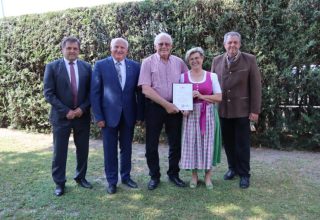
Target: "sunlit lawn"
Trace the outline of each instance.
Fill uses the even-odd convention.
[[[167,167],[167,146],[161,146],[162,179],[159,188],[153,191],[147,190],[148,172],[144,156],[144,145],[134,145],[133,166],[132,176],[139,184],[139,189],[131,190],[120,184],[117,193],[113,195],[108,195],[105,190],[106,186],[103,167],[103,155],[101,143],[96,141],[91,143],[87,179],[95,186],[91,191],[78,187],[72,179],[75,165],[75,150],[72,143],[68,154],[66,194],[60,198],[53,195],[54,185],[51,178],[52,139],[50,135],[31,134],[3,129],[0,129],[0,219],[309,219],[320,219],[320,178],[319,168],[320,154],[289,152],[279,152],[279,157],[276,150],[271,155],[269,150],[253,150],[251,187],[245,191],[238,187],[239,178],[233,181],[223,181],[222,177],[226,167],[226,159],[223,152],[222,163],[215,169],[213,178],[214,190],[208,192],[203,183],[196,189],[184,188],[177,188],[168,182],[165,174]],[[191,174],[186,171],[181,171],[181,177],[188,182]],[[271,159],[265,158],[274,155]],[[307,155],[306,160],[303,155]]]

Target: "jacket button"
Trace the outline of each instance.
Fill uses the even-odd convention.
[[[228,90],[228,92],[231,92],[231,90]]]
[[[230,74],[232,74],[231,70],[229,73]]]
[[[229,99],[226,101],[230,102],[232,100]]]

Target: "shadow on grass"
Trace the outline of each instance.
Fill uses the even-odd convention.
[[[254,162],[255,170],[251,179],[252,185],[248,190],[240,190],[238,186],[239,179],[232,181],[223,181],[222,177],[226,166],[224,156],[223,163],[215,169],[213,179],[214,187],[213,191],[208,191],[202,181],[197,189],[183,188],[177,188],[167,181],[165,173],[167,166],[167,149],[161,149],[161,167],[162,175],[160,187],[153,191],[149,191],[146,186],[149,180],[148,171],[143,153],[135,146],[134,151],[132,177],[139,183],[139,189],[133,190],[119,183],[118,192],[113,195],[108,195],[105,189],[106,185],[103,162],[103,152],[101,147],[95,147],[90,149],[87,179],[93,183],[94,188],[89,190],[78,187],[72,179],[75,168],[75,149],[71,147],[68,152],[66,194],[58,198],[53,195],[54,186],[51,176],[52,147],[48,146],[38,150],[22,153],[11,151],[1,152],[0,159],[0,219],[12,218],[17,219],[55,219],[59,218],[70,219],[316,219],[319,214],[319,187],[303,181],[298,184],[294,177],[290,176],[289,172],[280,167],[276,169],[258,161]],[[181,171],[181,177],[187,182],[190,178],[190,172]]]

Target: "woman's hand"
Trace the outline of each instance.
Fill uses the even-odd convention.
[[[202,95],[199,91],[195,90],[193,92],[193,98],[196,98],[201,99]]]

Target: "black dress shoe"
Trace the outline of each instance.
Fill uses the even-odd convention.
[[[138,186],[136,182],[135,182],[130,178],[121,182],[131,188],[138,188]]]
[[[232,180],[236,175],[235,171],[229,169],[225,174],[224,176],[224,180]]]
[[[107,193],[110,194],[115,194],[117,190],[117,186],[115,185],[109,184],[109,186],[107,188]]]
[[[177,186],[180,187],[185,187],[186,186],[185,182],[180,179],[179,177],[175,176],[169,176],[169,180]]]
[[[83,179],[75,180],[81,187],[90,189],[93,188],[91,184],[84,178]]]
[[[56,185],[56,187],[54,193],[56,196],[62,196],[64,193],[64,186],[62,185]]]
[[[158,179],[151,179],[148,184],[148,188],[149,190],[153,190],[157,188],[160,182],[160,180]]]
[[[248,177],[240,177],[240,181],[239,184],[240,188],[245,189],[249,187],[250,185],[250,178]]]

